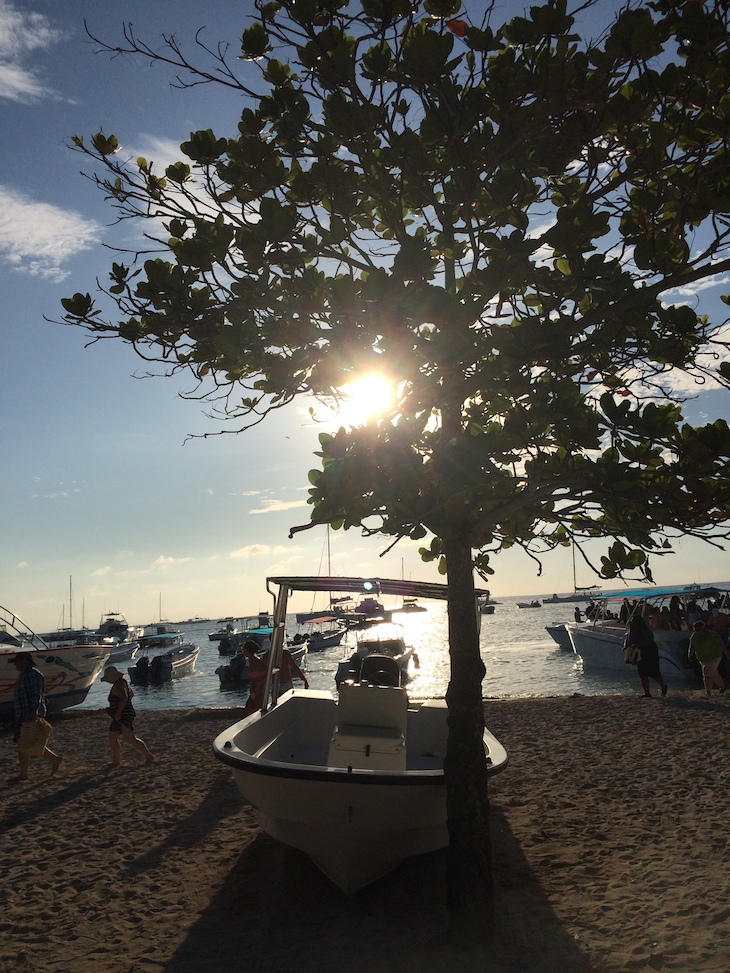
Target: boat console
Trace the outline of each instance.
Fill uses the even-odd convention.
[[[406,771],[406,748],[405,737],[407,721],[408,701],[406,690],[398,687],[357,684],[347,682],[340,686],[335,726],[328,753],[328,766],[336,768]]]

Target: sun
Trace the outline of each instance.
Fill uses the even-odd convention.
[[[396,401],[396,393],[394,383],[382,374],[370,373],[360,377],[343,387],[344,397],[338,413],[338,420],[349,425],[358,426],[373,418],[377,418],[391,411]]]

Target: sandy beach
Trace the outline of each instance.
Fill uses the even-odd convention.
[[[136,730],[160,759],[149,768],[127,747],[122,768],[110,768],[106,735],[109,719],[101,712],[71,710],[55,718],[52,745],[65,759],[57,776],[50,779],[48,762],[33,758],[30,783],[3,788],[0,834],[0,973],[362,973],[563,973],[654,970],[701,973],[726,973],[730,966],[730,895],[727,890],[730,775],[727,753],[730,700],[682,690],[665,698],[567,697],[485,701],[487,724],[509,751],[509,766],[490,783],[491,828],[499,941],[492,949],[458,950],[439,941],[444,929],[444,852],[415,859],[347,901],[302,854],[280,845],[257,830],[255,811],[243,805],[228,770],[211,756],[213,736],[239,718],[234,710],[140,712]],[[0,734],[0,779],[4,782],[17,771],[11,734]]]

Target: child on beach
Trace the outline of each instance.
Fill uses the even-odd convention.
[[[112,718],[112,722],[109,728],[109,742],[112,753],[112,764],[119,767],[121,763],[121,740],[123,740],[145,757],[144,764],[152,764],[155,759],[145,743],[134,734],[134,723],[136,712],[132,704],[133,691],[120,671],[115,666],[108,666],[105,671],[101,681],[112,684],[108,699],[109,705],[108,712]]]

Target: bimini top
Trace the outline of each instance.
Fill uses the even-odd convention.
[[[354,592],[365,595],[380,595],[410,597],[422,599],[446,600],[448,595],[448,586],[444,584],[375,578],[334,577],[315,576],[311,577],[267,577],[267,590],[271,591],[269,584],[287,588],[291,591],[332,592]],[[489,590],[475,588],[476,597],[489,596]]]
[[[675,595],[683,599],[700,598],[714,598],[726,594],[727,591],[713,586],[691,585],[683,587],[646,587],[635,589],[629,589],[602,593],[593,596],[593,601],[622,601],[626,599],[632,600],[636,599],[641,600],[660,598],[667,598]]]

